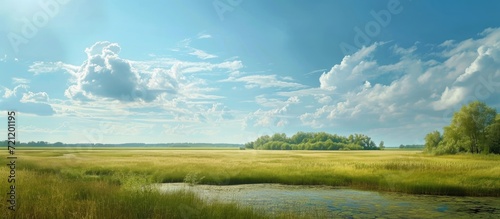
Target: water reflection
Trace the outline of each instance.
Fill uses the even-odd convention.
[[[422,218],[448,217],[463,218],[477,217],[486,218],[500,218],[500,199],[493,197],[461,197],[447,196],[413,195],[394,193],[366,191],[322,186],[296,186],[273,184],[254,184],[223,186],[201,185],[192,186],[182,183],[161,184],[160,189],[164,191],[191,190],[208,200],[219,200],[238,203],[260,209],[272,214],[280,212],[293,212],[299,215],[307,215],[313,214],[325,217],[357,217]]]

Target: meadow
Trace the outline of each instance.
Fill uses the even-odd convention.
[[[147,150],[138,148],[102,149],[45,148],[41,150],[35,148],[17,149],[18,160],[16,178],[18,208],[15,214],[9,213],[12,217],[19,218],[267,218],[272,216],[233,203],[207,202],[187,191],[162,193],[150,186],[157,183],[186,182],[193,184],[227,185],[261,183],[275,183],[293,185],[322,185],[344,187],[367,190],[398,192],[402,193],[465,196],[500,196],[500,155],[463,154],[457,155],[435,156],[423,154],[419,151],[405,150],[363,151],[288,151],[234,150],[187,150],[151,148]],[[8,178],[8,166],[2,165],[0,169],[2,181]],[[7,208],[6,195],[1,195],[0,206],[3,212]],[[298,215],[271,215],[276,218],[294,218]],[[0,156],[0,162],[7,163],[6,155],[4,151]],[[0,191],[8,191],[7,184],[1,183]]]

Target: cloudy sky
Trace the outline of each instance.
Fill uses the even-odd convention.
[[[18,140],[29,141],[108,143],[141,142],[149,143],[172,142],[246,143],[263,134],[325,131],[343,135],[362,133],[371,136],[377,143],[383,139],[388,146],[422,143],[425,134],[448,124],[453,112],[469,101],[481,100],[500,110],[500,1],[477,1],[386,0],[366,1],[339,0],[293,1],[278,0],[138,1],[28,0],[0,0],[0,109],[6,122],[7,109],[18,111]]]

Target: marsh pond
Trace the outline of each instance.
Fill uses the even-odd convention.
[[[298,186],[274,184],[252,184],[223,186],[207,185],[197,185],[191,186],[184,183],[165,183],[158,185],[162,192],[169,192],[183,190],[193,191],[204,199],[211,201],[215,200],[236,203],[263,211],[271,215],[283,212],[291,212],[295,215],[329,218],[372,218],[377,217],[394,218],[500,218],[500,197],[464,197],[450,196],[416,195],[386,192],[366,191],[324,186]]]

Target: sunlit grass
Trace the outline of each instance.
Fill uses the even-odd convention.
[[[417,151],[337,151],[333,152],[317,151],[270,151],[236,150],[99,150],[50,149],[52,150],[18,150],[18,187],[19,213],[16,218],[34,218],[34,215],[45,215],[40,218],[183,218],[183,209],[191,213],[203,215],[203,218],[264,218],[268,216],[255,212],[251,209],[228,203],[208,203],[189,192],[163,194],[153,189],[144,190],[145,186],[157,183],[176,182],[183,182],[187,176],[196,176],[195,183],[223,185],[255,183],[276,183],[296,185],[322,185],[346,187],[370,190],[399,192],[415,194],[457,195],[478,196],[500,196],[500,155],[476,155],[430,156]],[[6,209],[6,196],[0,196],[0,207]],[[0,187],[1,191],[7,191],[7,184],[3,183]],[[0,162],[6,163],[6,154],[0,157]],[[7,173],[7,166],[0,168],[1,172]]]
[[[52,172],[21,169],[18,173],[19,178],[16,182],[17,192],[17,210],[13,212],[8,212],[1,218],[123,218],[267,218],[263,214],[258,213],[247,207],[241,207],[236,204],[204,201],[192,192],[186,191],[181,191],[166,193],[162,193],[153,188],[143,187],[145,181],[133,176],[123,178],[117,183],[88,177],[84,175],[74,178],[69,177],[62,172]],[[0,199],[0,207],[3,213],[7,211],[6,195],[2,195]],[[3,182],[0,187],[1,191],[8,191],[7,184]],[[1,172],[6,172],[6,168],[1,167]]]
[[[58,172],[68,175],[78,175],[114,181],[124,176],[137,176],[149,183],[182,182],[188,174],[196,172],[203,178],[199,183],[204,184],[218,184],[222,185],[250,183],[271,183],[317,185],[344,186],[356,188],[410,193],[485,196],[500,196],[500,155],[473,155],[469,154],[448,156],[432,156],[423,154],[417,151],[339,151],[335,152],[301,151],[205,150],[102,150],[67,151],[63,150],[39,151],[19,151],[21,157],[28,162],[35,164],[37,170]]]

